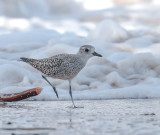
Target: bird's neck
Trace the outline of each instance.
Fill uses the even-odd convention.
[[[77,53],[78,57],[79,56],[86,64],[88,60],[89,60],[90,56],[80,53]]]

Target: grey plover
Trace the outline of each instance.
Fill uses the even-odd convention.
[[[29,64],[35,68],[42,72],[42,77],[51,85],[58,99],[58,94],[55,87],[48,81],[46,77],[50,77],[59,79],[68,80],[69,82],[69,93],[74,107],[76,107],[72,96],[71,84],[71,80],[80,72],[82,68],[84,68],[89,58],[90,58],[93,56],[97,56],[101,57],[103,56],[95,52],[95,48],[93,46],[89,45],[85,45],[81,46],[77,54],[60,54],[47,58],[41,59],[37,59],[27,58],[21,57],[20,59],[25,62]]]

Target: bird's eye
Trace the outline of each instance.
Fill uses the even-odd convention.
[[[89,52],[89,48],[88,50],[86,47],[85,52]]]

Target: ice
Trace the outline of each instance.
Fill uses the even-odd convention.
[[[99,4],[98,6],[88,4],[86,5],[84,0],[63,0],[59,1],[43,0],[26,0],[22,1],[18,0],[14,3],[9,0],[4,1],[0,0],[0,84],[0,93],[14,93],[23,91],[35,87],[43,87],[43,92],[39,95],[30,99],[43,100],[57,100],[55,93],[49,84],[41,77],[41,73],[29,65],[19,60],[20,57],[27,57],[40,59],[50,57],[57,54],[64,53],[69,53],[74,54],[78,52],[79,47],[85,44],[89,44],[94,46],[97,52],[103,55],[103,58],[94,57],[89,60],[86,66],[72,81],[73,96],[75,100],[78,99],[112,99],[135,98],[160,98],[160,32],[159,19],[160,21],[159,8],[160,2],[155,0],[153,1],[144,1],[125,4],[109,0],[107,6]],[[56,87],[59,94],[60,100],[71,100],[68,92],[69,86],[67,80],[63,80],[48,78],[51,83]]]

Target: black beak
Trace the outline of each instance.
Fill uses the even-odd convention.
[[[102,57],[102,55],[95,52],[91,53],[95,56]]]

